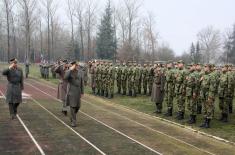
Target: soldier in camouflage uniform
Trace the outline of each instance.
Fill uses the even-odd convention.
[[[114,88],[115,74],[115,68],[114,68],[112,63],[110,63],[108,68],[108,72],[107,76],[108,80],[107,79],[108,87],[108,94],[109,96],[108,97],[109,99],[113,98],[114,94]]]
[[[148,87],[149,91],[149,94],[147,95],[151,96],[153,83],[154,75],[154,70],[152,64],[149,64],[148,73],[148,85],[149,89]]]
[[[123,95],[126,95],[127,85],[128,71],[128,67],[127,69],[126,63],[123,63],[122,69],[121,82],[122,87]]]
[[[202,112],[202,104],[200,96],[201,82],[200,80],[199,80],[197,84],[198,95],[197,98],[197,114],[201,114]],[[196,67],[196,75],[197,75],[199,79],[201,79],[201,78],[203,74],[203,70],[201,68],[201,64],[198,63]]]
[[[147,64],[144,64],[144,66],[142,70],[142,77],[143,85],[144,95],[148,94],[147,93],[148,79],[148,70],[147,66],[148,68]]]
[[[210,122],[212,118],[214,109],[214,104],[217,84],[216,83],[216,78],[214,73],[211,73],[212,64],[207,64],[205,67],[205,73],[201,79],[202,81],[201,90],[200,94],[203,99],[203,105],[204,123],[199,127],[206,128],[210,128]]]
[[[101,75],[102,77],[101,71],[101,67],[102,67],[100,62],[97,62],[95,70],[95,80],[96,88],[97,90],[96,95],[101,95]]]
[[[219,107],[221,111],[221,116],[220,121],[224,122],[228,122],[229,105],[229,88],[231,84],[229,80],[228,73],[229,75],[228,70],[228,65],[225,65],[222,69],[222,73],[219,80],[218,94],[219,98]]]
[[[174,73],[172,69],[172,63],[170,60],[167,65],[167,71],[165,73],[165,82],[164,91],[165,89],[164,101],[167,107],[167,113],[165,113],[165,116],[172,116],[173,109],[173,105],[174,89],[174,82],[173,84],[174,77]]]
[[[102,77],[104,77],[103,81],[104,87],[104,95],[107,99],[108,98],[108,94],[109,82],[108,74],[109,68],[109,63],[107,62],[106,61],[103,74],[104,76]]]
[[[132,88],[133,96],[134,97],[136,97],[138,92],[139,78],[140,74],[139,76],[139,69],[136,63],[134,63],[134,65],[132,75],[132,84],[133,88],[132,86],[133,90]]]
[[[106,76],[105,73],[105,69],[106,67],[104,61],[101,65],[100,69],[101,77],[100,81],[99,81],[101,85],[100,84],[101,90],[101,96],[104,96],[105,94],[105,80]]]
[[[184,119],[185,107],[185,84],[184,84],[186,73],[184,69],[184,65],[183,61],[179,61],[178,64],[178,69],[179,70],[175,71],[175,90],[176,100],[178,107],[178,114],[176,118],[179,120],[180,120]]]
[[[91,67],[89,71],[90,72],[91,82],[92,93],[95,94],[96,92],[96,88],[95,77],[96,75],[95,74],[96,66],[94,61],[93,60]]]
[[[141,92],[142,90],[141,91],[142,85],[142,78],[143,68],[140,63],[139,65],[138,63],[139,75],[139,79],[138,90],[138,94],[139,94],[143,93]]]
[[[232,113],[233,111],[233,99],[234,95],[235,81],[235,73],[232,69],[232,67],[234,66],[230,65],[228,67],[228,75],[229,83],[231,83],[231,85],[229,85],[228,100],[229,104],[228,102],[229,106],[229,113]]]
[[[133,79],[132,81],[133,73],[133,67],[131,63],[129,63],[128,68],[128,92],[129,90],[128,96],[132,96],[132,95],[133,91],[132,93],[133,85]]]
[[[117,73],[116,78],[117,86],[118,90],[118,94],[121,94],[122,80],[122,66],[121,68],[120,63],[117,64],[116,75]]]

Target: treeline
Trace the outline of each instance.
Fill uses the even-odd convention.
[[[183,59],[187,62],[196,61],[204,63],[205,62],[228,62],[234,63],[235,35],[234,28],[222,34],[219,30],[216,30],[212,27],[208,27],[200,31],[197,36],[198,40],[191,45],[191,49],[183,53],[182,57],[176,56],[174,52],[167,43],[159,43],[159,31],[156,29],[157,25],[155,18],[151,12],[144,9],[142,0],[123,0],[113,1],[107,0],[105,6],[101,6],[100,0],[66,0],[62,1],[54,0],[0,0],[0,6],[1,10],[0,17],[0,61],[6,61],[10,57],[16,57],[21,61],[29,60],[32,62],[38,62],[42,60],[53,61],[61,57],[65,58],[76,59],[83,61],[87,61],[91,59],[129,60],[143,61],[168,60]],[[61,17],[61,12],[65,12],[66,16]]]

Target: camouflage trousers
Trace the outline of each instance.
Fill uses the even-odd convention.
[[[212,119],[214,110],[214,103],[215,99],[211,97],[208,97],[206,101],[205,99],[205,103],[204,101],[202,105],[203,107],[203,112],[204,118],[211,119]]]
[[[178,108],[178,112],[184,112],[185,110],[185,96],[181,94],[177,94],[175,98]]]
[[[122,88],[123,92],[126,92],[127,86],[127,81],[126,80],[122,80],[121,83]]]
[[[109,95],[113,95],[114,93],[114,80],[108,80],[108,93]]]
[[[219,100],[219,109],[220,109],[222,113],[227,114],[229,113],[229,100],[231,99],[224,97],[220,97]]]
[[[196,115],[197,113],[197,100],[192,97],[194,96],[187,96],[186,99],[187,108],[189,111],[191,116],[192,115]]]
[[[164,98],[164,102],[166,105],[168,109],[172,109],[173,107],[173,100],[174,96],[173,98],[173,92],[165,92]]]

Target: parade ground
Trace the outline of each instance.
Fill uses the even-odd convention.
[[[110,100],[105,99],[87,94],[82,98],[82,106],[78,116],[78,126],[75,128],[71,128],[69,118],[64,116],[61,112],[61,101],[56,98],[57,94],[57,87],[54,83],[31,77],[24,81],[23,102],[19,108],[17,119],[10,121],[8,106],[5,102],[5,93],[7,81],[1,74],[0,79],[0,145],[0,155],[11,154],[23,155],[38,154],[38,155],[51,154],[59,155],[66,154],[71,155],[84,154],[88,155],[93,154],[143,155],[160,154],[189,155],[220,154],[233,155],[235,152],[235,147],[234,142],[210,135],[193,128],[186,127],[177,123],[150,115],[123,105],[116,104]]]

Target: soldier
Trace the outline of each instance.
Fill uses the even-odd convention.
[[[105,80],[106,76],[105,73],[105,69],[106,65],[105,67],[105,62],[102,62],[101,64],[100,71],[101,77],[99,83],[100,81],[101,91],[101,96],[104,96],[105,94]]]
[[[151,97],[151,101],[155,103],[156,105],[156,111],[154,113],[160,114],[162,111],[162,104],[164,96],[164,76],[163,72],[161,68],[161,67],[160,63],[154,71],[154,81],[152,91]]]
[[[166,103],[167,107],[167,113],[165,113],[165,116],[172,116],[173,108],[173,104],[174,88],[174,82],[173,84],[174,77],[174,73],[172,69],[172,63],[170,60],[167,65],[167,71],[165,73],[165,81],[166,79],[164,89],[165,90],[164,101]]]
[[[202,81],[201,90],[202,90],[200,94],[203,99],[203,105],[204,123],[199,127],[206,128],[210,128],[210,122],[212,118],[213,114],[214,107],[214,103],[216,91],[216,78],[212,72],[211,74],[211,70],[212,66],[211,64],[207,64],[205,67],[205,73],[201,79]]]
[[[133,91],[132,93],[133,85],[133,78],[132,80],[133,76],[133,67],[131,63],[129,61],[128,68],[129,66],[128,71],[128,92],[129,90],[128,96],[132,96],[132,95]]]
[[[123,95],[126,95],[127,85],[128,71],[126,64],[127,63],[123,63],[122,69],[121,82],[122,87]]]
[[[44,65],[44,75],[45,79],[49,79],[49,69],[50,67],[48,63]]]
[[[92,93],[95,95],[96,91],[96,87],[95,78],[96,77],[95,72],[96,68],[95,63],[93,60],[91,67],[89,71],[90,72],[91,82]]]
[[[219,98],[219,107],[221,111],[221,118],[219,120],[223,122],[228,122],[229,105],[229,101],[228,103],[229,97],[229,88],[231,84],[229,80],[228,73],[228,65],[225,65],[222,69],[222,73],[219,80],[218,94]]]
[[[109,63],[107,62],[105,63],[104,74],[104,82],[103,80],[104,86],[104,95],[107,99],[109,95],[108,93],[109,85],[109,80],[108,73],[110,66],[109,68]]]
[[[60,60],[60,61],[59,65],[55,67],[55,74],[56,72],[59,76],[60,81],[59,81],[57,94],[57,98],[61,100],[63,105],[62,106],[62,112],[66,117],[67,115],[67,106],[65,100],[66,102],[66,98],[67,88],[68,83],[64,78],[65,72],[69,69],[68,62],[67,60]]]
[[[39,65],[40,69],[41,78],[43,78],[43,64],[42,63]]]
[[[149,94],[147,95],[151,96],[152,91],[151,93],[152,89],[154,74],[154,70],[152,64],[149,64],[148,73],[148,83],[149,89],[148,87],[149,91]]]
[[[139,69],[136,62],[135,64],[134,62],[134,65],[132,75],[132,84],[133,88],[132,86],[133,90],[132,88],[133,96],[134,97],[136,97],[138,92],[139,77],[140,76],[139,73]]]
[[[118,63],[117,66],[116,71],[117,75],[116,79],[118,91],[118,92],[116,93],[121,94],[122,78],[121,80],[122,74],[122,69],[120,65],[120,63]]]
[[[108,81],[108,96],[109,94],[108,98],[110,99],[113,98],[114,94],[114,88],[115,74],[115,68],[114,68],[112,63],[109,64],[107,79],[108,77],[107,83]]]
[[[201,64],[198,63],[196,67],[195,75],[197,76],[197,80],[198,78],[199,80],[196,87],[197,87],[197,92],[198,90],[197,94],[198,92],[197,101],[197,114],[201,114],[202,112],[202,104],[200,96],[201,82],[200,80],[203,74],[203,72],[201,68]]]
[[[97,62],[96,64],[95,73],[95,80],[96,88],[97,90],[96,95],[101,95],[101,62]]]
[[[68,88],[66,100],[67,105],[71,106],[70,107],[70,118],[72,128],[77,126],[77,121],[76,116],[81,106],[81,97],[82,97],[84,93],[83,80],[81,74],[79,74],[79,65],[78,65],[75,60],[74,62],[71,62],[71,64],[72,66],[67,70],[65,74],[64,79],[68,81]]]
[[[25,62],[25,77],[28,78],[29,72],[29,68],[30,64],[28,60]]]
[[[229,90],[228,95],[229,113],[233,113],[233,99],[234,95],[235,81],[234,83],[235,79],[235,75],[233,69],[232,71],[232,67],[234,66],[230,65],[228,67],[228,75],[229,83],[231,83],[229,86]]]
[[[195,78],[197,78],[195,73],[196,67],[196,65],[189,65],[192,67],[190,67],[188,76],[186,78],[186,99],[187,107],[190,113],[190,119],[188,121],[189,124],[193,124],[196,123],[196,118],[197,106],[196,108],[197,104],[197,99],[196,101],[197,95],[196,91],[197,81],[196,83],[197,79]]]
[[[143,85],[144,95],[148,94],[147,93],[148,79],[148,68],[147,64],[144,64],[144,66],[142,72],[142,77]]]
[[[56,78],[56,74],[55,69],[57,64],[55,63],[51,66],[51,70],[52,78]]]
[[[84,64],[80,67],[82,67],[83,78],[84,82],[84,86],[87,86],[88,80],[88,68],[87,64]]]
[[[22,103],[22,90],[24,89],[23,78],[23,72],[21,68],[17,66],[17,59],[14,58],[10,60],[10,65],[7,69],[3,70],[2,74],[7,77],[8,82],[6,92],[6,103],[10,104],[9,105],[9,108],[11,119],[15,119],[17,114],[17,109],[20,103]]]
[[[182,60],[178,62],[178,67],[177,65],[178,70],[175,71],[175,90],[176,100],[178,108],[178,114],[176,118],[179,120],[180,120],[184,119],[185,107],[185,86],[184,82],[186,75],[186,73],[184,69],[184,63]]]
[[[138,93],[141,94],[142,92],[141,93],[142,83],[142,78],[143,68],[140,63],[139,65],[138,63],[139,74],[139,78],[138,89]]]

